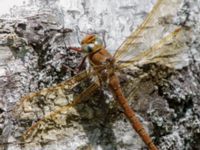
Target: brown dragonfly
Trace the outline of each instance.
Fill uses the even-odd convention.
[[[189,30],[181,26],[173,24],[173,16],[177,13],[180,6],[181,0],[158,0],[142,24],[128,37],[126,39],[115,52],[112,56],[102,44],[102,40],[96,35],[88,35],[81,41],[81,48],[69,47],[70,49],[85,53],[90,62],[92,69],[85,70],[71,78],[52,87],[44,89],[35,93],[31,93],[26,96],[22,97],[18,104],[16,106],[13,112],[18,116],[23,112],[29,112],[38,111],[32,109],[33,103],[42,97],[43,100],[47,97],[52,97],[55,99],[63,99],[65,96],[63,91],[67,91],[73,88],[85,79],[92,77],[96,77],[94,81],[92,81],[91,85],[80,94],[71,102],[61,107],[56,108],[48,113],[38,120],[23,133],[22,138],[25,142],[29,138],[37,135],[37,131],[42,129],[45,124],[50,121],[54,121],[63,124],[59,119],[63,118],[71,107],[73,107],[82,102],[89,97],[100,87],[107,82],[116,100],[124,110],[124,113],[132,125],[135,130],[139,135],[150,150],[156,150],[158,149],[149,135],[146,131],[133,110],[129,105],[127,100],[122,91],[117,73],[124,69],[129,69],[133,70],[145,64],[154,63],[165,65],[170,68],[173,68],[180,63],[181,59],[178,59],[183,52],[188,48],[186,44],[187,37],[186,35],[189,31]]]

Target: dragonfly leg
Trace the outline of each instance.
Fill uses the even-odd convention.
[[[78,72],[77,69],[73,69],[68,66],[64,64],[62,64],[62,68],[65,70],[69,70],[74,72]]]
[[[73,50],[79,52],[81,52],[83,50],[79,47],[68,47],[69,50]]]
[[[87,56],[88,55],[84,56],[84,57],[81,62],[79,66],[78,67],[78,72],[82,71],[84,67]]]
[[[87,55],[85,56],[84,57],[81,62],[80,65],[79,65],[77,70],[75,71],[78,73],[83,70],[85,61],[87,57]],[[82,52],[82,49],[79,47],[68,47],[69,50],[73,50],[78,52]]]

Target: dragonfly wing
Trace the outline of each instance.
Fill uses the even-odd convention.
[[[99,85],[95,82],[93,82],[90,86],[75,98],[71,103],[67,104],[48,114],[36,122],[30,127],[22,134],[22,137],[24,141],[28,141],[33,140],[33,138],[37,136],[36,134],[42,133],[44,132],[48,132],[49,128],[53,128],[59,126],[59,129],[57,130],[60,130],[60,128],[67,128],[68,124],[67,126],[68,121],[67,119],[70,115],[70,108],[73,109],[76,105],[87,100],[99,87]],[[43,131],[41,132],[41,130],[45,130],[45,127],[47,131]],[[71,111],[72,112],[74,110],[71,110]],[[40,132],[38,132],[39,130]],[[42,134],[41,136],[43,136]],[[56,125],[53,125],[54,124]]]
[[[175,70],[172,69],[163,67],[158,65],[153,64],[151,65],[150,65],[144,69],[143,68],[139,69],[133,74],[131,73],[134,73],[130,70],[126,71],[128,72],[122,72],[125,73],[124,78],[126,77],[126,82],[122,83],[125,84],[122,86],[124,94],[129,102],[129,104],[133,107],[136,112],[143,112],[143,114],[146,114],[147,112],[148,107],[151,106],[152,102],[154,102],[156,101],[155,94],[158,89],[154,88],[156,87],[164,81],[166,81],[166,78],[170,76],[168,75]],[[159,97],[157,96],[156,96],[157,98]]]
[[[88,78],[97,73],[94,71],[89,71],[91,72],[86,71],[82,71],[82,72],[75,76],[69,79],[49,88],[46,88],[34,93],[31,93],[26,96],[22,97],[19,102],[14,108],[12,112],[16,117],[21,115],[21,113],[29,113],[34,115],[32,116],[41,116],[46,114],[45,110],[44,112],[44,108],[47,104],[48,105],[47,112],[49,112],[53,110],[55,106],[53,105],[57,104],[57,107],[64,105],[68,103],[69,103],[70,95],[68,94],[67,93],[78,84],[83,80]],[[26,119],[28,118],[23,118]]]
[[[188,59],[186,57],[185,53],[187,52],[188,48],[186,42],[188,42],[190,35],[190,31],[185,29],[186,28],[178,28],[166,36],[159,42],[153,45],[153,46],[137,55],[137,56],[131,58],[123,63],[123,60],[122,63],[121,62],[120,67],[125,68],[123,67],[128,67],[130,68],[134,66],[134,65],[138,66],[139,65],[140,66],[144,64],[151,63],[158,63],[166,65],[170,67],[180,68],[179,67],[178,65],[185,65],[185,63],[188,63]]]
[[[166,33],[167,30],[169,33],[173,31],[177,26],[172,24],[174,15],[178,13],[177,12],[182,0],[157,0],[157,2],[154,6],[152,10],[148,15],[142,24],[138,27],[136,31],[135,31],[128,37],[126,39],[122,44],[116,51],[114,55],[115,59],[117,60],[121,59],[122,60],[126,60],[130,58],[129,56],[133,56],[136,55],[142,51],[146,49],[155,43],[159,39],[163,37]]]

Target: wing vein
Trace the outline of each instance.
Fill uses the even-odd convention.
[[[141,25],[127,38],[128,39],[124,41],[116,51],[115,50],[114,57],[117,59],[123,52],[127,52],[128,51],[128,47],[129,47],[128,43],[132,43],[136,41],[135,40],[139,37],[141,36],[137,36],[145,29],[145,27],[155,14],[159,7],[162,3],[165,0],[158,0],[156,4],[154,6],[149,14]],[[125,46],[127,46],[127,48],[125,49],[122,48]]]
[[[73,107],[82,102],[86,101],[94,92],[95,91],[98,89],[99,85],[97,83],[93,82],[89,87],[80,94],[70,103],[60,108],[53,112],[52,112],[45,116],[41,119],[35,123],[29,128],[25,131],[22,137],[23,137],[23,140],[25,140],[29,137],[34,135],[31,134],[33,134],[35,129],[39,126],[43,124],[47,124],[49,120],[53,120],[63,113],[64,113],[71,107]]]

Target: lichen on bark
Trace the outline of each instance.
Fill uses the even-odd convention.
[[[139,5],[137,1],[128,2],[112,1],[106,3],[102,1],[92,2],[79,0],[71,2],[70,8],[62,1],[41,1],[39,0],[22,7],[14,7],[11,12],[14,19],[1,19],[0,22],[0,84],[0,143],[1,141],[0,149],[69,149],[100,149],[111,150],[115,149],[138,150],[146,148],[144,144],[133,130],[131,126],[124,116],[122,110],[118,106],[108,89],[104,90],[99,90],[85,102],[67,110],[54,118],[47,119],[37,128],[33,132],[25,143],[17,144],[18,142],[22,142],[18,138],[34,123],[50,112],[70,102],[81,90],[86,88],[90,81],[85,82],[71,91],[59,89],[49,96],[40,95],[33,98],[25,104],[25,109],[17,106],[18,113],[13,113],[13,109],[21,97],[31,92],[37,91],[61,82],[76,74],[74,70],[79,64],[82,57],[80,54],[67,50],[66,47],[72,45],[78,45],[77,36],[83,36],[74,32],[79,29],[78,28],[89,33],[95,31],[105,37],[109,49],[114,50],[121,42],[143,19],[153,4],[153,3],[142,0]],[[199,45],[200,34],[199,21],[199,1],[194,1],[184,0],[181,5],[180,10],[172,23],[181,25],[185,27],[190,28],[192,35],[187,43],[188,48],[187,57],[182,57],[182,59],[188,58],[189,63],[178,69],[172,69],[162,64],[153,63],[140,66],[135,71],[125,70],[120,75],[121,84],[125,94],[128,99],[131,106],[138,114],[139,119],[143,122],[145,127],[153,138],[161,150],[192,150],[200,148],[199,142],[200,136],[200,120],[199,97],[200,75],[199,60],[200,56]],[[68,29],[74,29],[73,33],[63,33],[63,28]],[[162,23],[168,23],[172,20],[166,18],[162,18]],[[109,17],[114,18],[112,24]]]

